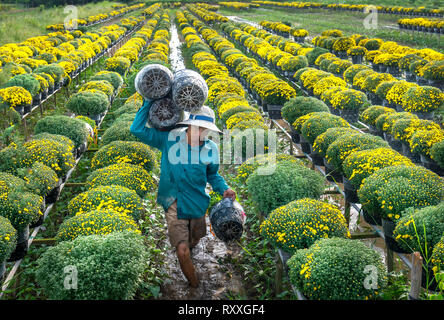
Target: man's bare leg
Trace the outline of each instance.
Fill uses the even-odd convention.
[[[180,242],[177,247],[176,252],[180,265],[182,271],[189,282],[191,287],[195,287],[194,288],[198,287],[198,281],[194,266],[192,262],[190,254],[190,250],[186,242]]]

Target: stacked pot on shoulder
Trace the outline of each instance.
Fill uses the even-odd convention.
[[[208,87],[205,81],[200,74],[192,70],[186,69],[179,70],[173,74],[167,67],[159,64],[152,64],[144,67],[137,75],[135,81],[135,86],[137,91],[144,99],[153,101],[150,110],[147,123],[149,126],[161,130],[170,130],[179,122],[184,120],[185,116],[185,112],[194,112],[201,108],[206,100],[208,95]]]

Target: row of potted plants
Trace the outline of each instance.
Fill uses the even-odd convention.
[[[251,8],[258,8],[260,4],[241,2],[218,2],[218,5],[226,8],[238,10],[247,10]]]
[[[104,27],[95,33],[83,34],[79,31],[74,33],[55,33],[45,41],[47,46],[35,46],[30,44],[24,45],[8,44],[0,48],[0,52],[4,53],[3,59],[7,62],[1,71],[9,80],[3,84],[0,90],[0,96],[2,108],[13,108],[23,116],[31,111],[32,106],[36,106],[56,92],[64,85],[68,85],[71,80],[109,51],[110,47],[122,40],[124,36],[133,30],[142,20],[134,19],[129,29],[115,25]],[[14,53],[17,48],[26,55],[21,58],[17,58]],[[58,43],[61,43],[56,47],[52,47]]]
[[[284,37],[289,38],[290,35],[294,37],[295,40],[299,43],[304,43],[305,38],[309,35],[308,31],[304,29],[295,29],[288,25],[280,22],[265,21],[261,21],[260,24],[264,29],[270,32],[273,31],[279,35]]]
[[[112,122],[101,138],[100,147],[91,160],[92,171],[86,179],[86,191],[79,193],[68,204],[69,215],[60,226],[56,236],[57,244],[45,252],[39,260],[36,275],[37,282],[51,299],[133,299],[150,259],[150,252],[156,248],[146,247],[141,234],[141,224],[146,217],[145,204],[143,200],[148,193],[154,192],[156,185],[152,172],[157,168],[157,153],[133,135],[129,129],[137,111],[142,106],[143,98],[129,85],[127,89],[131,95],[122,106],[113,111],[111,118],[107,117]],[[158,10],[147,23],[151,30],[149,39],[153,39],[144,51],[144,57],[132,65],[131,72],[125,80],[134,82],[134,77],[143,66],[150,63],[159,63],[159,60],[147,58],[157,50],[160,55],[169,54],[169,14]],[[56,276],[61,265],[49,262],[55,258],[59,261],[69,260],[80,268],[79,272],[85,275],[82,287],[74,292],[67,292]],[[74,259],[64,249],[65,243],[69,243],[72,251],[78,253]],[[166,49],[158,45],[163,43],[160,39],[166,41]],[[96,269],[99,264],[102,272],[97,274]],[[107,248],[106,254],[101,249],[105,244]]]
[[[435,33],[444,33],[444,20],[434,20],[426,18],[406,18],[398,20],[398,25],[400,29],[414,30],[419,31]]]
[[[305,125],[305,132],[308,138],[309,136],[312,140],[316,135],[317,134],[311,135],[310,132],[317,132],[316,128],[319,123],[325,123],[322,121],[325,117],[326,119],[327,126],[334,121],[327,116],[328,115],[323,114],[318,117],[314,117],[312,118],[310,124]],[[368,139],[368,142],[365,142],[369,145],[372,143],[380,143],[382,147],[383,146],[388,147],[386,143],[381,140],[378,142],[370,136],[365,136],[367,137],[363,140]],[[282,232],[279,233],[277,231],[276,233],[272,233],[276,238],[278,241],[279,239],[283,242],[285,242],[285,234]],[[410,163],[408,158],[407,158],[400,155],[396,156],[402,161],[406,161],[406,163]],[[436,190],[442,188],[442,186],[438,183],[437,187],[435,186],[434,185],[435,197],[436,195]],[[358,141],[357,145],[361,145],[362,141]],[[255,189],[255,193],[257,193],[259,189]],[[339,117],[338,122],[339,124],[341,120]],[[345,127],[342,129],[345,130],[349,128]],[[393,152],[392,150],[387,148],[387,150]],[[383,155],[385,150],[381,150]],[[312,105],[314,103],[309,103],[308,105]],[[328,110],[327,106],[323,106]],[[284,185],[281,182],[280,186]],[[435,183],[437,182],[435,178]],[[294,98],[294,99],[298,99],[299,97],[298,98]],[[395,158],[396,161],[396,157],[391,157]],[[375,140],[375,142],[371,141]],[[267,183],[270,184],[270,182]],[[281,221],[281,219],[278,220]]]
[[[226,66],[218,62],[216,56],[211,53],[211,50],[199,36],[197,32],[191,25],[195,26],[200,32],[205,33],[210,30],[200,21],[196,20],[188,11],[177,13],[176,19],[187,46],[192,54],[192,62],[196,68],[206,80],[209,88],[208,100],[212,108],[214,108],[220,125],[230,130],[233,138],[233,145],[241,144],[242,153],[238,155],[232,152],[235,162],[241,162],[246,160],[254,155],[264,153],[268,146],[268,134],[264,119],[257,108],[250,105],[245,96],[245,92],[241,84],[234,78],[229,76],[229,72]],[[251,153],[247,152],[247,145],[246,140],[257,139],[256,129],[260,129],[264,130],[264,149],[254,148]]]
[[[26,254],[29,231],[29,227],[35,227],[43,223],[43,213],[45,209],[45,205],[53,202],[57,199],[60,186],[66,179],[68,173],[75,165],[76,160],[87,149],[87,143],[97,131],[97,122],[101,119],[93,119],[79,115],[75,118],[63,115],[48,116],[38,121],[34,129],[34,135],[32,140],[18,145],[14,143],[1,151],[1,171],[7,172],[20,184],[13,174],[23,178],[26,183],[24,187],[4,190],[2,208],[5,216],[10,219],[14,227],[18,232],[18,238],[16,248],[11,254],[10,261],[20,259]],[[85,113],[90,116],[89,112],[92,107],[99,107],[106,110],[117,94],[123,82],[121,77],[118,73],[109,71],[100,71],[80,87],[79,92],[73,95],[67,103],[67,108],[79,114]],[[132,39],[131,48],[133,50],[142,50],[146,43],[147,31],[143,27]],[[20,201],[16,200],[28,193],[35,192],[40,198],[30,196]],[[96,161],[96,167],[101,165],[107,161],[103,159]],[[141,47],[136,48],[134,43],[138,43]],[[83,106],[85,110],[77,110]]]
[[[337,4],[309,2],[287,2],[265,1],[252,1],[253,3],[257,3],[263,6],[268,6],[280,8],[293,9],[326,9],[330,10],[353,11],[364,12],[368,8],[368,4]],[[440,8],[437,8],[415,7],[389,6],[385,6],[377,5],[379,6],[374,6],[379,13],[408,15],[417,16],[434,16],[438,17],[443,16],[444,10]]]
[[[46,26],[46,30],[57,31],[68,29],[69,30],[77,29],[79,27],[86,27],[96,25],[124,15],[130,12],[143,8],[146,5],[143,3],[130,6],[125,6],[121,8],[112,8],[115,9],[108,13],[104,13],[95,15],[92,15],[82,19],[72,19],[64,23],[53,24]]]

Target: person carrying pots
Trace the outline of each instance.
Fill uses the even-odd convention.
[[[176,128],[170,131],[163,131],[145,126],[152,101],[145,99],[143,105],[138,111],[130,128],[131,133],[150,146],[158,149],[162,152],[161,165],[161,171],[157,198],[157,202],[164,208],[168,229],[169,240],[177,255],[181,269],[188,281],[190,286],[194,288],[198,287],[199,281],[190,255],[190,251],[206,233],[205,214],[209,206],[210,197],[205,190],[208,181],[214,190],[225,198],[229,197],[235,200],[236,194],[227,184],[223,177],[219,175],[219,152],[217,144],[206,137],[209,132],[222,133],[215,124],[215,118],[214,111],[207,106],[203,106],[197,111],[190,114],[187,120],[177,123]]]

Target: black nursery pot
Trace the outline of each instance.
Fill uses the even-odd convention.
[[[313,150],[313,148],[310,144],[310,156],[313,162],[313,164],[319,166],[323,166],[324,164],[324,159],[320,154]]]
[[[400,247],[400,246],[393,236],[393,232],[395,228],[396,224],[391,220],[386,219],[382,218],[382,224],[385,240],[385,241],[387,248],[397,253],[402,253],[407,254],[412,252],[408,251],[407,251]]]
[[[326,177],[328,181],[338,183],[342,183],[342,175],[338,172],[332,167],[330,165],[326,159],[324,157],[324,164]]]
[[[375,225],[379,226],[382,225],[382,219],[380,215],[378,214],[371,213],[364,209],[362,210],[362,214],[364,221],[371,225]]]
[[[2,261],[4,262],[0,262],[0,282],[4,281],[3,280],[6,269],[6,261]]]
[[[430,158],[421,154],[420,155],[420,159],[423,166],[428,169],[432,171],[441,176],[444,176],[444,168],[440,167],[437,163],[437,162]]]
[[[300,136],[300,143],[302,151],[303,152],[307,154],[310,154],[311,150],[311,146],[309,142],[301,135]]]
[[[292,126],[291,129],[290,134],[293,142],[295,143],[299,143],[300,141],[300,134],[296,132],[293,128]]]
[[[18,231],[17,236],[17,244],[15,249],[12,253],[10,257],[7,261],[9,262],[13,262],[22,259],[26,254],[28,250],[29,229],[29,225],[24,230]]]
[[[356,188],[353,186],[347,178],[343,177],[344,190],[345,196],[345,200],[351,203],[359,203],[359,199],[358,197]]]

